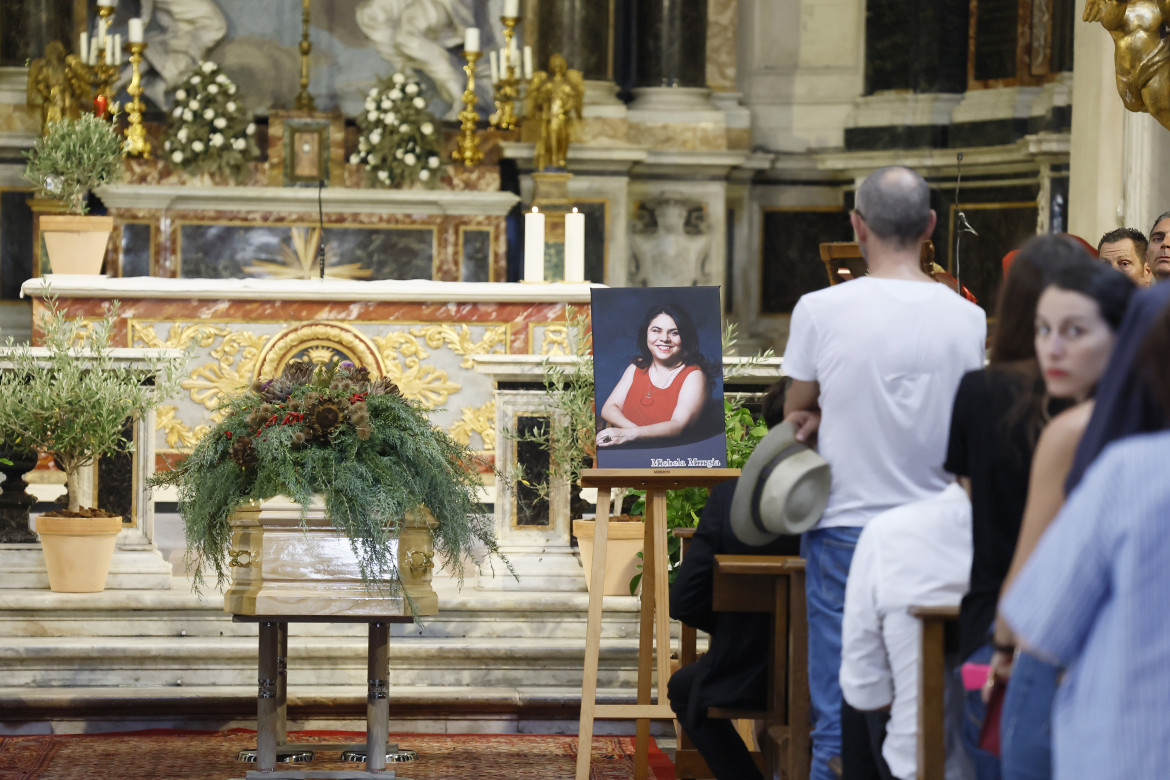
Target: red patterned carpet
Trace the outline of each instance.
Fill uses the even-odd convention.
[[[167,730],[112,734],[0,737],[0,780],[224,780],[241,777],[256,765],[235,761],[239,750],[254,747],[255,735],[253,731],[189,732]],[[419,761],[392,766],[401,780],[554,780],[574,777],[577,741],[576,736],[391,734],[390,741],[419,752]],[[634,777],[634,746],[632,737],[594,737],[591,780],[627,780]],[[288,741],[300,743],[364,742],[364,732],[291,732]],[[363,768],[362,764],[342,764],[337,753],[319,753],[310,764],[281,765],[277,768],[328,771]],[[672,763],[651,741],[650,754],[651,776],[656,780],[674,780]]]

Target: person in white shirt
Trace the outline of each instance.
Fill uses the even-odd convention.
[[[936,496],[887,511],[869,522],[862,533],[854,554],[846,588],[840,684],[844,698],[854,708],[871,713],[889,708],[881,752],[892,776],[901,780],[917,778],[918,689],[921,648],[921,621],[909,613],[913,606],[957,606],[967,589],[973,549],[971,504],[963,488],[955,482]],[[960,708],[948,713],[947,780],[973,777],[973,767],[958,742]],[[957,689],[950,698],[952,703],[961,703]],[[886,717],[871,718],[871,728]]]
[[[962,375],[983,365],[987,321],[982,310],[924,272],[920,266],[921,243],[931,236],[936,222],[927,182],[906,167],[876,170],[860,186],[851,220],[868,267],[867,276],[804,295],[794,308],[782,368],[793,381],[785,404],[786,420],[798,426],[797,440],[808,441],[817,432],[819,454],[829,463],[833,478],[828,505],[819,525],[802,536],[802,555],[806,560],[810,698],[814,716],[812,780],[836,780],[831,766],[842,754],[842,698],[838,681],[844,592],[853,551],[862,528],[881,512],[935,495],[954,480],[943,468],[953,400]],[[851,748],[869,745],[866,736],[847,733]]]

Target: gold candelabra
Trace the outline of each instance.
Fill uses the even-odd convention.
[[[108,63],[108,50],[115,45],[109,31],[115,9],[113,5],[108,6],[100,5],[98,11],[102,33],[102,47],[99,51],[94,64],[88,67],[85,75],[95,91],[94,104],[95,113],[102,116],[114,108],[112,104],[112,86],[118,75],[118,67]]]
[[[452,154],[452,158],[468,167],[475,165],[482,159],[483,153],[479,148],[479,141],[476,131],[479,116],[475,108],[477,100],[475,92],[475,80],[476,62],[482,55],[479,51],[463,51],[467,63],[463,68],[468,77],[467,87],[462,97],[465,108],[457,114],[461,122],[461,133],[457,141],[458,147]]]
[[[504,25],[503,35],[505,39],[504,54],[504,62],[500,63],[498,80],[494,86],[494,95],[496,110],[489,118],[492,127],[507,131],[517,129],[518,121],[514,107],[515,102],[519,97],[519,82],[513,62],[512,45],[516,27],[521,17],[501,16],[501,21]]]
[[[141,99],[143,91],[140,79],[140,65],[143,53],[148,44],[131,42],[126,45],[129,52],[129,59],[132,69],[132,77],[126,92],[131,96],[132,100],[128,106],[128,125],[126,131],[126,145],[125,150],[127,155],[136,155],[149,159],[151,155],[151,147],[146,137],[145,129],[142,123],[142,113],[145,107]]]
[[[312,112],[316,110],[315,102],[308,90],[310,71],[310,65],[309,56],[311,52],[310,31],[310,0],[302,0],[302,38],[299,46],[300,56],[300,89],[295,99],[295,106],[296,110]]]

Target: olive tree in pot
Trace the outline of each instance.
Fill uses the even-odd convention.
[[[23,176],[35,186],[38,198],[62,201],[67,214],[45,214],[39,222],[53,274],[99,274],[114,220],[107,216],[86,216],[86,198],[89,192],[102,185],[116,182],[122,177],[123,142],[112,123],[90,114],[83,114],[77,119],[62,119],[50,124],[46,133],[25,156],[29,159]]]
[[[46,297],[46,312],[38,324],[43,334],[43,348],[15,345],[10,337],[0,355],[5,370],[0,374],[0,429],[18,431],[23,445],[54,455],[67,477],[68,507],[38,516],[35,527],[43,546],[51,590],[62,592],[95,592],[103,590],[122,518],[97,508],[82,507],[82,470],[106,454],[131,451],[134,443],[124,436],[125,423],[174,393],[186,355],[161,350],[144,361],[126,362],[111,346],[119,305],[115,301],[100,319],[88,321],[66,317],[54,297]]]

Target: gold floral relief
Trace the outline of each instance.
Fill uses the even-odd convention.
[[[177,407],[173,405],[159,406],[156,412],[156,429],[163,432],[168,446],[179,451],[190,451],[210,430],[210,426],[206,425],[195,426],[194,430],[177,418]]]
[[[544,327],[540,351],[540,355],[570,355],[569,332],[567,325],[550,325]]]
[[[452,425],[449,432],[455,440],[464,445],[470,445],[472,433],[479,434],[483,443],[483,451],[494,451],[496,443],[495,420],[495,403],[494,399],[477,408],[465,407],[461,409],[461,420]]]
[[[429,357],[429,353],[420,346],[415,335],[397,331],[372,339],[380,352],[385,369],[384,374],[395,383],[404,397],[418,401],[428,408],[434,408],[445,403],[450,395],[461,390],[461,385],[450,381],[447,372],[430,365],[423,365],[420,360]]]
[[[478,342],[473,341],[470,329],[466,324],[460,325],[458,331],[452,324],[441,324],[416,327],[410,331],[413,336],[422,337],[430,349],[437,349],[446,344],[454,353],[463,357],[461,367],[467,369],[473,368],[472,356],[504,351],[503,347],[507,341],[507,327],[503,325],[487,327],[483,338]]]

